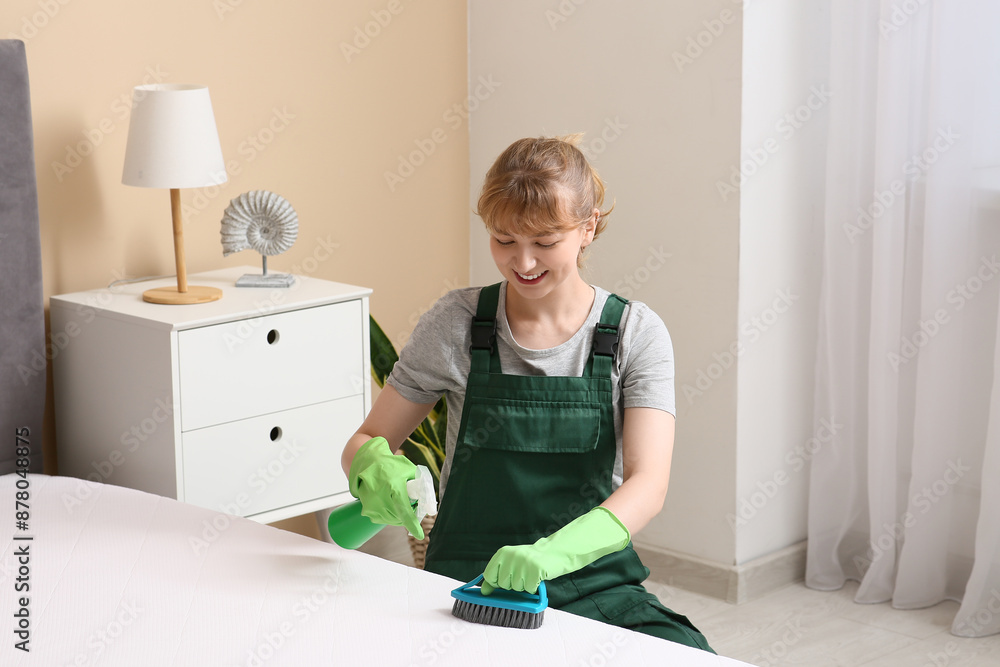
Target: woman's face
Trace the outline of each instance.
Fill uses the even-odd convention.
[[[520,296],[530,299],[542,298],[551,294],[574,279],[579,280],[578,257],[582,249],[592,241],[595,224],[593,219],[587,223],[569,231],[543,234],[539,236],[526,236],[513,233],[491,233],[490,247],[494,263]]]

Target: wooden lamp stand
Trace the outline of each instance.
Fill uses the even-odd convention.
[[[183,232],[183,223],[179,189],[171,187],[170,192],[175,259],[177,278],[177,286],[156,288],[148,290],[143,293],[143,300],[151,303],[173,305],[181,305],[205,303],[222,299],[222,290],[218,288],[205,286],[189,286],[187,282]]]

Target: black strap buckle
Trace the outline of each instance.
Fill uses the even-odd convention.
[[[619,327],[616,325],[603,325],[599,323],[596,326],[593,343],[593,354],[607,356],[614,358],[617,352],[619,339]]]
[[[470,352],[477,349],[488,350],[492,354],[495,348],[495,320],[489,319],[480,319],[474,316],[472,320]]]

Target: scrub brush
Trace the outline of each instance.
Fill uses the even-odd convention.
[[[456,598],[452,611],[453,615],[461,619],[475,623],[523,629],[535,629],[542,625],[544,613],[548,603],[545,582],[540,582],[537,594],[496,588],[489,596],[484,596],[478,586],[483,580],[483,575],[479,575],[476,579],[452,591],[451,596]]]

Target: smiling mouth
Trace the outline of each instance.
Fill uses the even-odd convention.
[[[538,282],[539,280],[547,274],[547,270],[536,274],[522,274],[515,271],[514,273],[522,284],[530,284]]]

